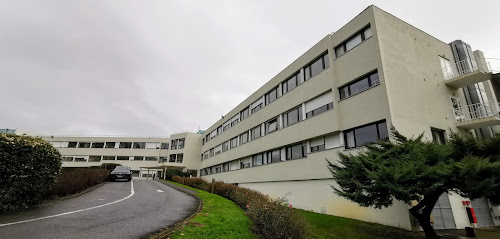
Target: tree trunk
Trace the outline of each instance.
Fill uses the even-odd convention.
[[[425,195],[424,199],[415,206],[409,209],[410,213],[416,218],[424,231],[425,235],[427,239],[434,239],[439,238],[434,229],[430,223],[430,215],[434,206],[442,192],[437,192],[426,196]],[[422,209],[422,213],[419,212],[420,209]]]

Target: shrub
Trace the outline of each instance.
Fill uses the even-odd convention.
[[[18,210],[40,203],[48,194],[61,167],[61,155],[52,145],[38,137],[24,136],[0,133],[0,211]]]
[[[247,215],[254,223],[252,230],[257,235],[262,238],[307,238],[306,222],[302,215],[298,214],[292,206],[286,202],[285,198],[273,199],[268,196],[254,190],[239,187],[234,185],[217,181],[213,183],[214,185],[214,193],[230,200],[240,207],[245,210]],[[202,190],[210,192],[212,184],[200,178],[182,178],[178,176],[173,176],[172,181]]]
[[[56,181],[52,189],[52,195],[61,197],[76,193],[105,181],[109,179],[110,171],[106,169],[80,168],[72,169],[74,168],[64,168],[61,172],[57,177]]]
[[[121,164],[111,163],[105,163],[101,164],[102,165],[96,167],[92,167],[92,168],[96,168],[105,169],[112,171],[118,166],[121,166]]]
[[[183,170],[175,169],[167,169],[165,172],[165,179],[174,181],[172,179],[173,176],[188,177],[190,176],[190,173],[186,172],[181,171]]]

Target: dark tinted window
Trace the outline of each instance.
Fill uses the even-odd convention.
[[[302,158],[306,156],[306,146],[304,146],[300,144],[292,146],[286,148],[286,159],[289,160],[297,159]]]
[[[137,148],[144,149],[146,144],[145,142],[134,142],[133,144],[133,148]]]
[[[247,142],[248,142],[248,132],[246,132],[240,135],[240,143],[243,144]]]
[[[346,148],[352,148],[361,146],[365,144],[375,142],[379,139],[385,140],[388,139],[388,134],[386,122],[380,122],[360,127],[350,130],[345,131],[344,134],[346,144]]]
[[[78,148],[90,148],[91,143],[89,142],[79,142]]]
[[[316,115],[318,115],[329,110],[333,109],[333,102],[328,104],[327,104],[311,111],[306,113],[306,118],[310,118]]]
[[[247,108],[240,112],[240,119],[243,120],[249,116],[249,109],[247,106]]]
[[[96,142],[92,143],[92,148],[104,148],[104,143],[102,142]]]
[[[252,140],[254,140],[261,137],[261,125],[260,125],[256,127],[251,130],[252,136]]]
[[[300,105],[299,107],[292,110],[284,114],[284,126],[289,126],[294,124],[302,120],[302,113]]]
[[[274,89],[267,94],[266,94],[265,98],[266,102],[266,105],[276,100],[278,96],[277,94],[278,88],[276,88]]]
[[[340,98],[341,100],[350,96],[355,95],[364,91],[370,88],[380,84],[378,74],[377,72],[370,74],[366,76],[361,77],[360,79],[339,88]]]
[[[120,148],[131,148],[132,146],[132,142],[120,142],[119,147]]]
[[[106,148],[115,148],[116,143],[114,142],[106,142]]]
[[[257,154],[259,155],[255,155],[251,158],[253,158],[253,166],[256,166],[263,165],[263,154]]]
[[[278,149],[276,150],[275,150],[268,152],[267,161],[268,165],[270,163],[274,163],[282,161],[281,160],[281,153],[279,149]]]

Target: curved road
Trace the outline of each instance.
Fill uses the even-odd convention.
[[[196,211],[198,204],[195,198],[158,182],[149,180],[132,180],[132,182],[122,181],[108,183],[80,196],[24,212],[5,215],[0,215],[0,238],[137,238],[146,237],[153,232],[158,231],[167,226],[172,225],[181,220],[188,217]]]

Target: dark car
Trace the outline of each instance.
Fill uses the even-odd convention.
[[[130,167],[128,166],[118,166],[111,172],[110,177],[110,181],[114,181],[117,179],[127,179],[129,182],[132,178],[132,171]]]

